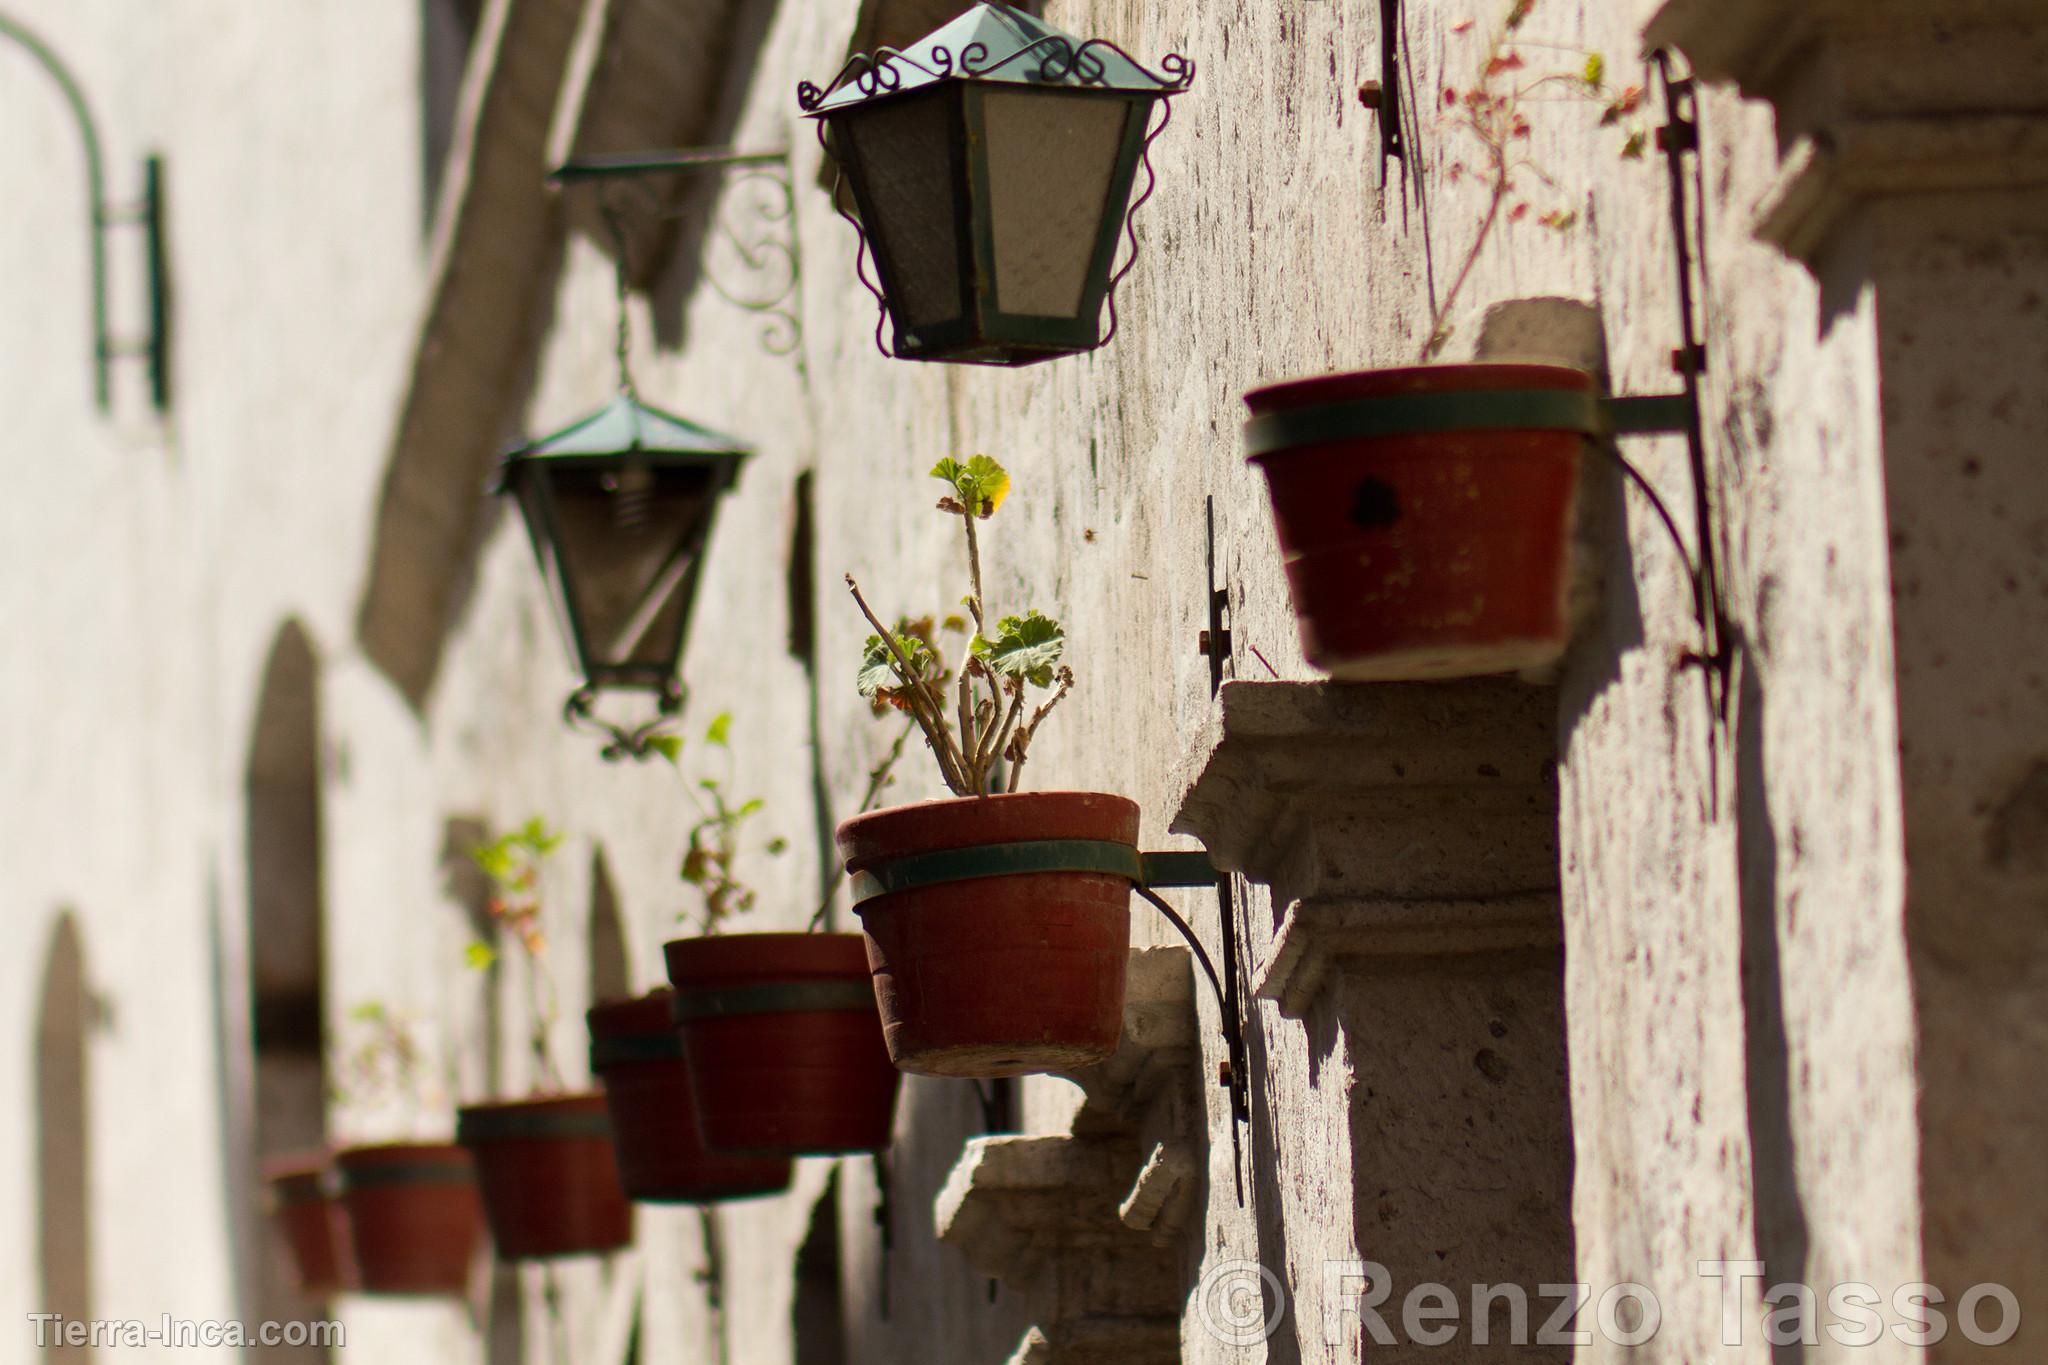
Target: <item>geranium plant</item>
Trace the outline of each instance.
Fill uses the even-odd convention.
[[[1561,201],[1558,182],[1531,152],[1530,106],[1549,100],[1598,106],[1600,126],[1621,129],[1620,157],[1632,160],[1643,157],[1649,136],[1637,116],[1646,93],[1642,84],[1610,85],[1604,55],[1527,38],[1522,33],[1539,0],[1510,0],[1499,24],[1487,31],[1472,74],[1462,83],[1446,83],[1441,94],[1441,123],[1452,133],[1457,152],[1444,173],[1453,184],[1471,178],[1483,187],[1486,199],[1471,243],[1446,294],[1434,310],[1421,355],[1426,360],[1439,354],[1451,336],[1449,318],[1488,242],[1502,221],[1517,223],[1532,218],[1537,225],[1559,233],[1571,231],[1578,223],[1578,210]],[[1454,34],[1469,37],[1479,32],[1475,22],[1466,18],[1451,26]],[[1574,66],[1549,66],[1549,60],[1561,53],[1572,57]],[[1560,200],[1538,210],[1537,199],[1547,194]]]
[[[716,934],[729,917],[752,910],[757,902],[757,891],[739,878],[737,870],[747,825],[766,808],[763,798],[734,799],[728,792],[733,779],[733,758],[730,744],[731,712],[722,712],[711,720],[703,735],[703,745],[718,756],[720,771],[686,783],[686,791],[699,816],[689,829],[680,872],[681,880],[699,891],[704,905],[696,917],[682,911],[677,919],[695,925],[703,934]],[[656,748],[681,774],[683,745],[680,735],[657,736]],[[760,852],[775,858],[787,851],[789,841],[776,835],[761,841]]]
[[[330,1097],[350,1111],[403,1110],[411,1121],[446,1105],[448,1093],[444,1081],[418,1041],[418,1030],[414,1020],[376,999],[355,1004],[345,1020],[329,1086]]]
[[[549,962],[541,889],[545,863],[565,840],[537,817],[471,850],[474,861],[493,885],[489,911],[501,939],[508,939],[525,960],[529,1007],[529,1044],[536,1071],[534,1090],[518,1100],[464,1106],[458,1113],[457,1139],[474,1153],[488,1222],[498,1254],[508,1260],[614,1250],[632,1241],[632,1216],[611,1150],[611,1131],[603,1096],[595,1091],[568,1092],[553,1040],[561,1000]],[[472,967],[487,970],[499,961],[499,949],[487,942],[474,942],[466,952]]]
[[[529,1002],[529,1042],[542,1090],[555,1091],[564,1087],[563,1073],[554,1053],[552,1033],[559,1014],[559,995],[547,957],[548,943],[544,928],[540,884],[544,861],[562,845],[563,835],[550,830],[542,818],[534,817],[518,828],[505,832],[471,850],[471,856],[493,887],[488,911],[501,939],[512,942],[525,960]],[[499,962],[499,950],[490,942],[479,940],[467,945],[466,962],[476,970],[488,970]]]
[[[968,622],[958,617],[901,619],[893,629],[883,625],[850,573],[845,578],[856,603],[876,633],[866,638],[857,682],[860,691],[881,710],[892,707],[907,712],[924,734],[949,789],[960,797],[987,794],[999,761],[1009,764],[1005,790],[1014,792],[1038,727],[1074,684],[1073,672],[1061,662],[1066,638],[1060,623],[1035,609],[996,618],[984,588],[978,524],[991,518],[1011,491],[1010,475],[994,458],[978,453],[964,462],[948,457],[930,470],[949,490],[937,503],[938,511],[960,521],[971,583],[962,603],[971,617],[972,633],[957,671],[948,663],[937,642],[940,632],[966,633]],[[1049,694],[1025,715],[1033,693]]]

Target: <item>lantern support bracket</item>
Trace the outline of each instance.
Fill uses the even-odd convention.
[[[788,148],[745,151],[710,146],[602,154],[566,161],[549,172],[548,183],[562,187],[603,186],[657,176],[731,172],[729,183],[756,181],[767,187],[767,195],[753,203],[749,214],[713,211],[712,229],[738,259],[748,281],[744,284],[723,279],[707,257],[702,264],[702,278],[719,296],[737,308],[769,318],[760,338],[764,350],[775,356],[793,356],[801,372],[802,325],[797,300],[801,277],[791,157]]]
[[[127,205],[111,205],[107,197],[102,146],[98,128],[80,82],[49,46],[18,21],[0,13],[0,37],[16,42],[56,83],[79,128],[83,151],[87,194],[95,404],[103,413],[111,407],[111,365],[116,358],[140,358],[146,361],[153,405],[160,412],[168,409],[170,329],[165,241],[164,160],[159,154],[144,157],[141,199]],[[110,230],[123,227],[139,228],[144,236],[144,265],[148,298],[148,334],[143,340],[115,341],[109,320],[107,238]]]

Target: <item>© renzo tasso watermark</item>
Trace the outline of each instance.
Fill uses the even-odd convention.
[[[154,1319],[83,1318],[45,1312],[27,1314],[35,1346],[40,1349],[255,1348],[284,1347],[344,1348],[343,1324],[334,1320],[244,1322],[218,1319],[188,1319],[165,1313]]]
[[[1663,1306],[1651,1287],[1630,1281],[1598,1289],[1588,1284],[1474,1284],[1462,1291],[1441,1283],[1417,1283],[1397,1300],[1395,1280],[1383,1264],[1356,1259],[1325,1262],[1318,1306],[1290,1296],[1279,1275],[1255,1261],[1231,1260],[1213,1266],[1196,1286],[1195,1308],[1203,1329],[1213,1338],[1230,1346],[1254,1346],[1277,1334],[1290,1307],[1297,1313],[1296,1335],[1320,1328],[1325,1345],[1369,1340],[1378,1345],[1590,1345],[1596,1337],[1626,1348],[1653,1342],[1663,1325]],[[1916,1282],[1897,1286],[1888,1296],[1869,1283],[1843,1283],[1822,1291],[1799,1283],[1771,1283],[1758,1300],[1769,1310],[1756,1319],[1744,1309],[1745,1285],[1767,1278],[1762,1261],[1698,1261],[1698,1276],[1719,1282],[1721,1344],[1741,1346],[1754,1334],[1773,1345],[1818,1345],[1823,1338],[1845,1347],[1873,1346],[1889,1338],[1919,1349],[1938,1345],[1955,1332],[1977,1346],[2002,1346],[2021,1329],[2021,1306],[2013,1291],[2000,1284],[1975,1284],[1954,1301],[1952,1315],[1943,1308],[1950,1300],[1936,1285]]]

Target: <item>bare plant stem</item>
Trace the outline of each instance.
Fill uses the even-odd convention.
[[[869,772],[869,780],[857,812],[863,814],[875,809],[911,734],[920,728],[914,719],[902,729],[881,761]],[[807,932],[816,932],[823,927],[838,887],[845,877],[844,863],[838,865],[807,927]]]
[[[566,1088],[562,1073],[554,1058],[552,1044],[552,1027],[558,1012],[558,993],[551,974],[540,955],[530,951],[528,955],[528,973],[529,995],[533,1018],[532,1049],[540,1072],[542,1088],[549,1091],[558,1091]]]
[[[1028,746],[1038,726],[1072,687],[1074,679],[1071,669],[1062,668],[1059,677],[1059,685],[1052,696],[1035,708],[1029,722],[1015,733],[1006,749],[1011,765],[1006,791],[1016,792],[1021,769],[1028,756]]]
[[[1419,357],[1425,361],[1434,358],[1449,340],[1447,321],[1497,223],[1509,191],[1509,186],[1504,165],[1497,165],[1488,207],[1473,241],[1450,288],[1432,315],[1430,331]]]
[[[978,537],[975,529],[976,509],[967,506],[962,512],[971,578],[972,593],[969,604],[978,631],[986,635],[986,629],[983,581],[978,546]]]
[[[913,715],[924,732],[935,753],[948,786],[959,795],[974,795],[974,788],[966,782],[965,759],[956,744],[946,720],[944,705],[936,696],[929,682],[914,669],[896,641],[895,634],[881,623],[866,601],[853,577],[849,573],[846,578],[851,594],[865,617],[879,634],[895,663],[898,674],[905,684]]]

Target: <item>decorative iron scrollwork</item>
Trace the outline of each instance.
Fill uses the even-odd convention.
[[[771,355],[792,357],[801,370],[802,325],[798,301],[801,265],[796,227],[793,172],[788,151],[736,152],[724,149],[682,149],[674,151],[639,152],[574,160],[555,169],[548,179],[562,185],[642,179],[657,175],[718,171],[728,173],[724,192],[711,212],[710,246],[701,263],[702,279],[723,299],[737,308],[766,316],[760,344]],[[720,259],[735,267],[729,275]],[[616,214],[618,207],[608,202],[607,211]]]

